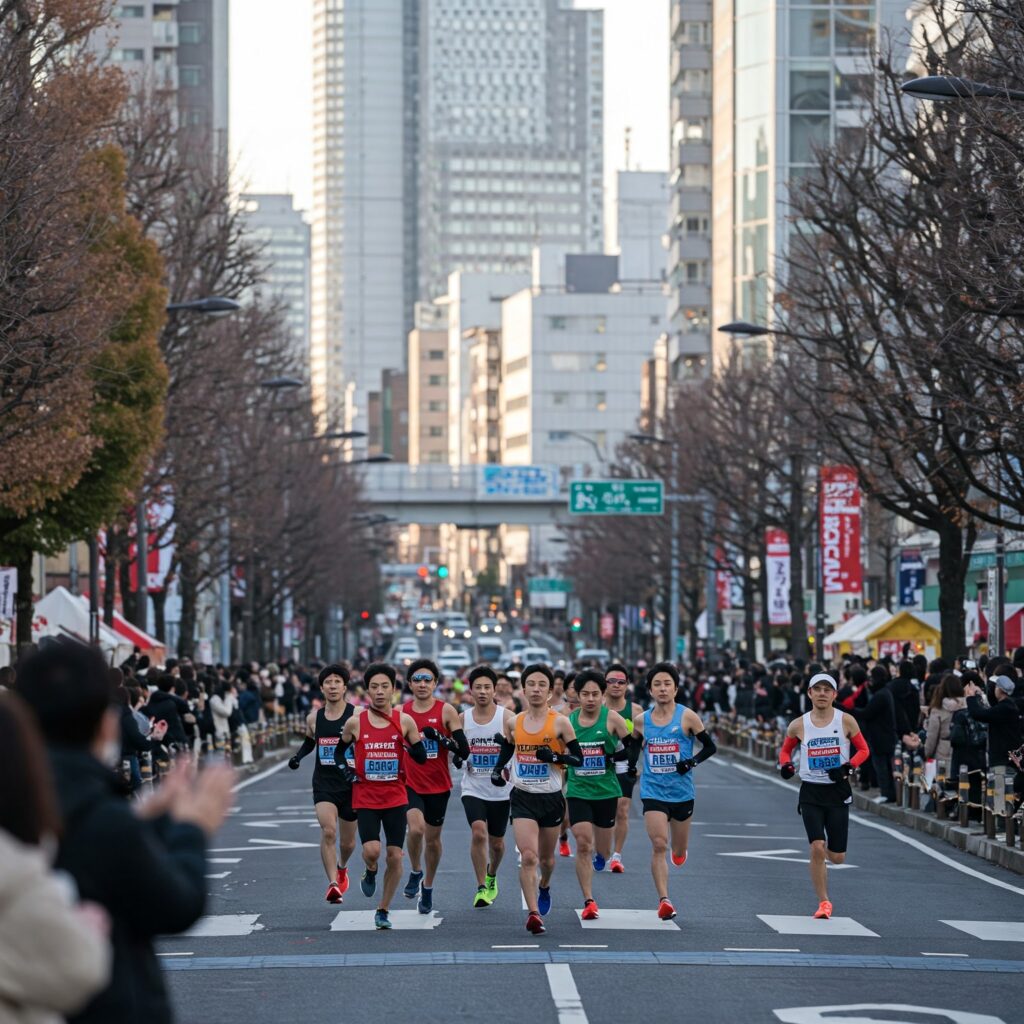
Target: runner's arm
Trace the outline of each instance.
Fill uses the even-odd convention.
[[[290,759],[288,763],[289,767],[294,770],[299,768],[301,760],[315,749],[316,743],[315,739],[307,733],[299,749]]]
[[[427,752],[415,722],[409,715],[402,713],[400,718],[403,736],[407,742],[406,749],[413,760],[420,764],[427,763]]]
[[[678,774],[685,774],[715,754],[717,750],[715,743],[705,728],[699,716],[688,708],[684,714],[684,729],[695,737],[701,744],[701,749],[695,757],[688,758],[679,762],[676,767]]]
[[[792,760],[793,754],[800,744],[800,720],[796,719],[788,726],[786,737],[778,757],[780,773],[784,779],[792,778],[796,770]]]
[[[470,756],[470,748],[464,730],[461,717],[453,705],[445,705],[442,717],[442,721],[452,734],[451,738],[454,742],[454,746],[445,746],[463,762]]]
[[[854,717],[845,713],[843,719],[845,730],[855,750],[849,761],[850,767],[857,767],[870,758],[870,751],[859,725]]]
[[[583,753],[570,720],[566,718],[556,718],[555,727],[556,736],[562,740],[566,747],[566,753],[556,753],[546,746],[542,746],[537,749],[537,759],[543,762],[566,765],[574,767],[581,767],[583,763]]]

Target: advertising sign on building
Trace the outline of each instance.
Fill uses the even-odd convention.
[[[911,608],[920,607],[922,603],[922,594],[925,582],[925,566],[919,549],[908,549],[901,552],[899,567],[899,607],[904,608]]]
[[[599,632],[601,640],[610,640],[614,638],[615,632],[615,628],[614,615],[607,613],[600,615]]]
[[[853,468],[844,466],[824,466],[821,470],[821,512],[820,529],[822,568],[825,593],[860,593],[862,589],[860,522],[861,504],[856,472]]]
[[[789,596],[790,588],[790,554],[788,534],[783,530],[774,528],[766,530],[766,563],[769,621],[770,625],[791,625]]]
[[[0,620],[13,619],[15,612],[15,596],[17,589],[17,569],[12,567],[0,567]]]

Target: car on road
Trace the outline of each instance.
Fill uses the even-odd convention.
[[[419,645],[414,638],[403,638],[398,641],[395,647],[394,658],[395,661],[407,666],[420,657],[421,653]]]
[[[437,629],[439,624],[437,618],[430,616],[426,617],[421,617],[416,621],[415,628],[417,632],[424,632]]]
[[[501,634],[503,631],[503,624],[496,618],[482,618],[479,623],[479,632],[482,634]]]
[[[468,651],[464,649],[458,649],[444,651],[439,655],[437,663],[439,668],[443,675],[454,675],[463,669],[469,667],[472,663],[472,659]]]
[[[603,669],[607,666],[611,659],[610,653],[606,649],[588,648],[582,648],[576,652],[574,660],[581,662],[597,662],[599,666]]]
[[[487,662],[493,665],[498,664],[503,662],[505,658],[505,648],[500,638],[488,636],[482,636],[477,639],[476,644],[478,655],[481,661]]]
[[[547,648],[536,646],[528,646],[515,653],[520,656],[524,665],[539,663],[551,666],[553,665],[554,660]]]
[[[508,650],[510,654],[513,654],[521,651],[531,646],[528,640],[521,638],[516,638],[508,641]]]

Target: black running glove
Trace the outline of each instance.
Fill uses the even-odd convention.
[[[441,733],[433,727],[427,726],[422,731],[422,736],[437,743],[439,746],[452,753],[458,753],[458,747],[454,740],[448,736]]]
[[[507,781],[504,775],[504,770],[499,767],[495,767],[492,771],[490,778],[493,785],[500,787],[505,786]]]
[[[848,761],[836,767],[828,769],[827,774],[832,781],[837,783],[847,780],[852,771],[852,766]]]
[[[796,772],[796,768],[792,762],[785,762],[779,766],[780,774],[783,779],[787,780],[792,778]]]
[[[343,779],[348,783],[353,784],[358,781],[358,777],[354,768],[347,762],[343,762],[339,769]]]
[[[555,754],[548,745],[542,745],[537,748],[535,753],[538,761],[545,763],[555,763]]]
[[[290,758],[288,764],[290,769],[295,770],[299,768],[301,760],[315,749],[316,743],[314,738],[306,736],[300,748],[292,758]]]
[[[676,763],[676,770],[678,774],[685,775],[694,768],[699,762],[693,757],[684,759]]]

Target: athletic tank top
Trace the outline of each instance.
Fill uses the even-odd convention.
[[[584,755],[583,765],[578,768],[568,767],[568,786],[567,793],[569,797],[590,800],[598,800],[621,797],[621,788],[610,756],[618,744],[618,739],[609,733],[607,723],[609,708],[602,706],[594,723],[588,726],[581,725],[581,710],[576,710],[569,716]]]
[[[682,722],[685,709],[684,705],[674,705],[674,712],[669,722],[663,725],[656,725],[653,721],[653,708],[644,712],[642,718],[644,737],[644,746],[640,790],[641,799],[654,799],[672,803],[694,799],[695,793],[692,772],[685,775],[678,774],[675,767],[678,762],[692,757],[693,737],[685,733]]]
[[[404,770],[405,752],[400,723],[400,711],[396,708],[386,723],[379,726],[372,721],[374,713],[368,710],[360,717],[359,736],[355,744],[355,766],[357,781],[353,787],[352,803],[353,809],[385,809],[405,805],[407,800]]]
[[[467,710],[464,717],[464,729],[470,749],[470,757],[466,762],[461,784],[461,794],[489,801],[500,801],[510,799],[511,783],[501,786],[494,786],[490,780],[491,771],[497,766],[501,747],[494,737],[502,732],[505,708],[497,706],[490,721],[482,725],[476,723],[472,709]]]
[[[557,737],[556,730],[557,712],[549,710],[541,732],[531,733],[524,728],[526,711],[516,716],[514,734],[516,748],[512,761],[512,782],[514,787],[526,792],[547,793],[561,793],[563,775],[561,766],[538,761],[535,752],[539,746],[546,745],[555,753],[563,753],[565,749],[564,743]]]
[[[634,725],[633,718],[633,701],[629,698],[627,693],[627,698],[622,709],[617,712],[625,720],[627,727],[628,734],[633,734]]]
[[[335,759],[336,750],[345,724],[355,711],[354,706],[346,702],[342,716],[336,720],[326,719],[326,708],[317,709],[314,728],[314,735],[316,746],[316,757],[313,774],[314,784],[327,784],[335,788],[349,789],[352,785],[344,777]]]
[[[405,767],[407,786],[418,794],[431,794],[447,792],[452,788],[448,751],[440,747],[437,741],[423,737],[422,741],[427,754],[427,760],[422,766],[408,757]],[[444,702],[435,698],[432,706],[427,712],[417,712],[413,710],[413,701],[407,702],[401,710],[413,718],[422,736],[423,730],[430,726],[443,735],[450,736],[450,732],[443,724]]]
[[[800,763],[799,776],[803,782],[822,784],[833,784],[827,773],[830,768],[838,767],[850,759],[850,743],[843,728],[843,711],[837,708],[834,712],[831,722],[821,728],[813,724],[810,712],[803,714],[803,750]]]

